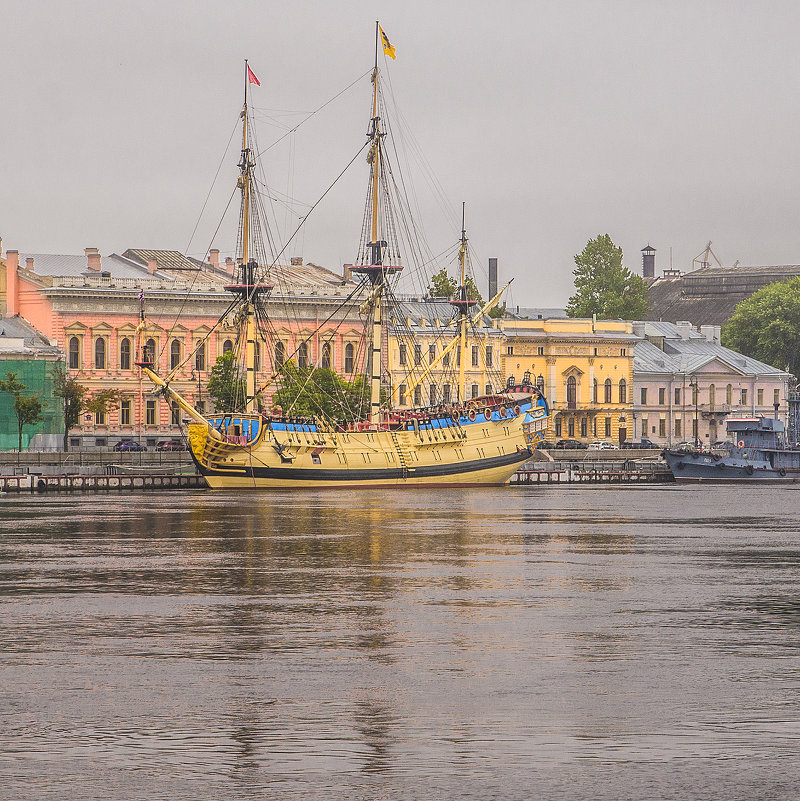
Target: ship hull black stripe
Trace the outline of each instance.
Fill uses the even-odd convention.
[[[496,457],[453,464],[429,465],[409,469],[405,471],[401,468],[363,468],[353,469],[295,468],[288,465],[284,467],[261,467],[257,466],[228,470],[210,470],[198,464],[201,474],[208,476],[223,476],[274,479],[293,481],[328,481],[396,481],[405,478],[438,478],[454,475],[462,475],[527,461],[532,454],[528,449],[523,451]]]

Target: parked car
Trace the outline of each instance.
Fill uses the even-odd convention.
[[[554,443],[544,440],[538,444],[538,448],[546,450],[551,449],[554,447]]]
[[[561,439],[556,442],[554,447],[560,449],[586,449],[586,445],[578,440],[569,438],[571,439]]]
[[[656,449],[661,447],[645,437],[640,440],[627,440],[622,444],[622,448],[637,449]]]
[[[156,446],[157,451],[187,451],[187,446],[184,440],[180,439],[170,439],[168,440],[163,440],[158,442]]]
[[[119,452],[136,452],[147,451],[147,446],[137,441],[127,439],[129,440],[122,440],[118,442],[113,446],[113,450]]]
[[[593,442],[588,445],[588,449],[597,451],[602,450],[620,450],[618,445],[606,440],[602,440]]]

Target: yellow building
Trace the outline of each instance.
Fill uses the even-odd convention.
[[[630,322],[615,320],[594,321],[590,319],[557,318],[553,319],[505,319],[496,321],[505,338],[502,360],[505,375],[521,378],[525,371],[530,371],[532,380],[543,389],[551,410],[551,425],[545,439],[573,438],[588,442],[599,438],[618,443],[632,437],[633,373],[634,344],[637,340]]]

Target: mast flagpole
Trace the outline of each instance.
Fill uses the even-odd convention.
[[[249,252],[251,165],[248,136],[248,94],[249,74],[248,59],[244,61],[244,101],[242,115],[243,122],[242,137],[242,158],[239,166],[241,170],[240,180],[242,197],[242,279],[243,288],[242,292],[245,303],[246,331],[245,363],[246,367],[245,382],[245,410],[251,413],[255,407],[256,385],[256,343],[255,320],[254,291],[252,287],[254,283],[254,273],[249,258]]]
[[[467,304],[463,302],[459,306],[460,347],[461,355],[459,362],[459,392],[463,393],[460,399],[463,403],[467,399],[466,385],[466,335],[469,310]],[[467,243],[465,225],[465,202],[462,202],[462,220],[461,243],[459,251],[460,272],[459,299],[463,301],[467,301],[467,293],[465,281],[466,243]]]

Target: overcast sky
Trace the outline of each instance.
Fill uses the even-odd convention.
[[[467,202],[467,227],[482,282],[489,256],[500,259],[501,278],[516,277],[510,301],[519,305],[562,306],[572,291],[573,258],[591,237],[606,232],[624,249],[626,266],[641,271],[640,249],[649,242],[658,249],[657,266],[687,268],[709,239],[724,264],[800,264],[798,122],[800,5],[790,2],[501,2],[462,2],[226,1],[48,2],[0,0],[3,24],[0,125],[0,230],[4,250],[75,254],[92,245],[105,254],[130,247],[175,249],[201,256],[212,243],[224,252],[232,248],[230,225],[212,237],[235,180],[238,142],[232,145],[196,234],[195,225],[237,120],[242,98],[242,62],[246,57],[263,84],[253,92],[262,148],[368,71],[372,63],[374,22],[379,17],[398,54],[386,71],[405,125],[433,172],[433,180],[420,171],[413,178],[431,253],[443,252],[460,235],[459,204]],[[274,192],[310,204],[318,198],[363,142],[369,113],[369,85],[366,76],[265,155],[265,167]],[[361,159],[312,217],[289,253],[337,270],[356,255],[367,173]],[[292,229],[304,207],[296,204],[291,212],[278,208],[279,229]],[[447,199],[444,205],[430,192],[433,185]]]

